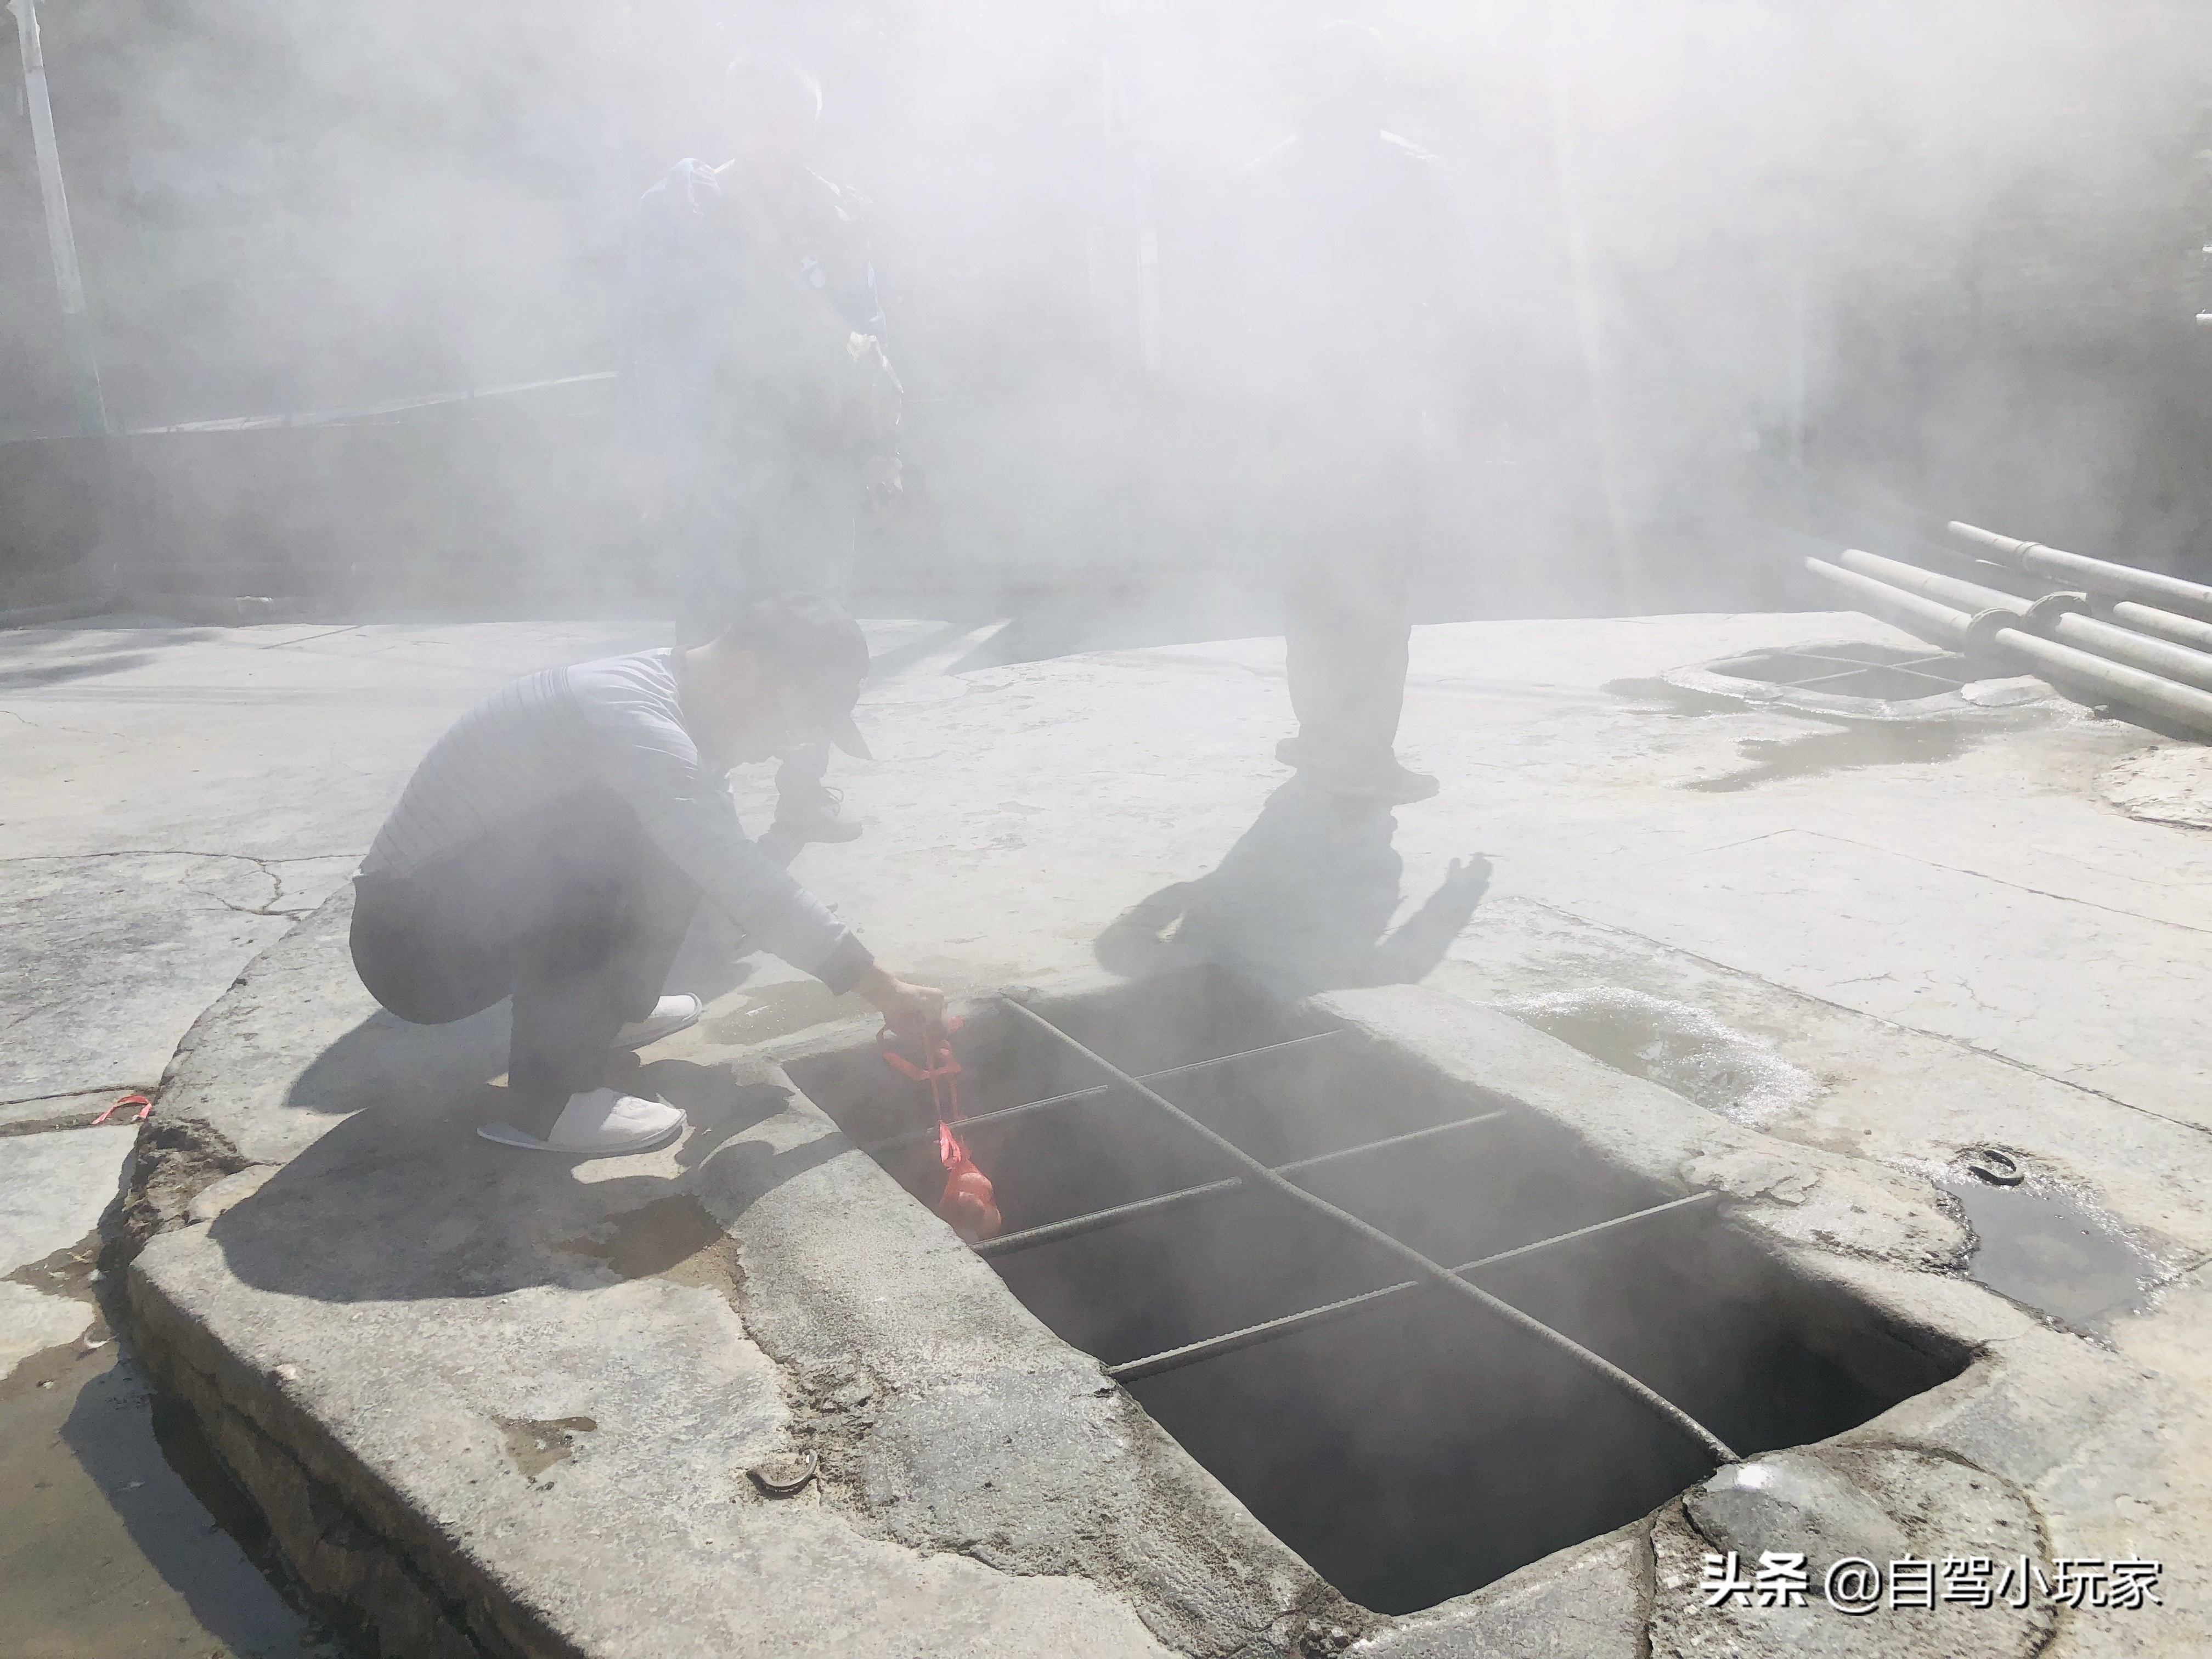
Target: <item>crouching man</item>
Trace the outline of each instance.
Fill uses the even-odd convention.
[[[414,1024],[448,1024],[513,998],[509,1121],[483,1126],[480,1135],[511,1146],[586,1157],[647,1150],[682,1133],[681,1110],[602,1086],[610,1049],[645,1046],[697,1020],[699,1000],[659,993],[701,896],[722,908],[750,941],[820,979],[833,993],[857,992],[900,1025],[940,1016],[943,994],[888,974],[845,927],[742,831],[725,780],[730,767],[824,740],[866,758],[850,714],[869,664],[861,630],[835,603],[812,594],[789,592],[746,602],[708,643],[544,671],[513,683],[463,716],[426,756],[375,839],[357,877],[350,949],[362,982],[386,1010]]]

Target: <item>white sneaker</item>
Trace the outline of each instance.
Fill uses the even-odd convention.
[[[481,1125],[477,1133],[483,1138],[509,1146],[591,1157],[639,1152],[663,1144],[682,1132],[688,1121],[684,1111],[662,1102],[624,1095],[605,1087],[572,1097],[546,1138],[541,1139],[502,1122]]]
[[[661,996],[652,1013],[643,1019],[625,1024],[616,1035],[615,1046],[637,1050],[696,1024],[702,1015],[703,1005],[700,998],[687,994]]]

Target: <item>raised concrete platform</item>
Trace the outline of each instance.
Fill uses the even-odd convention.
[[[834,1131],[778,1069],[842,1012],[806,982],[768,971],[719,994],[703,1025],[646,1060],[701,1127],[668,1153],[571,1170],[509,1159],[468,1134],[501,1062],[498,1018],[427,1035],[374,1018],[343,964],[342,894],[278,943],[194,1027],[140,1146],[131,1293],[148,1352],[199,1411],[313,1584],[378,1626],[388,1651],[473,1653],[1328,1651],[1357,1641],[1401,1653],[1739,1651],[2192,1653],[2212,1644],[2206,1615],[2207,1104],[2190,1025],[2212,907],[2212,847],[2191,827],[2129,817],[2100,790],[2106,774],[2168,744],[2056,703],[1987,710],[1934,752],[1802,715],[1682,697],[1662,672],[1764,646],[1898,636],[1859,618],[1819,616],[1465,625],[1420,634],[1407,737],[1447,790],[1376,831],[1305,814],[1266,758],[1285,725],[1278,646],[1264,641],[1121,653],[957,675],[910,668],[863,711],[882,761],[845,775],[872,832],[853,847],[810,849],[800,868],[888,959],[963,989],[1241,957],[1296,994],[1419,978],[1429,989],[1345,991],[1328,1006],[1380,1042],[1555,1118],[1653,1181],[1729,1194],[1731,1223],[1976,1357],[1961,1377],[1844,1437],[1823,1467],[1874,1495],[1917,1552],[2160,1559],[2161,1607],[2048,1607],[2019,1618],[1705,1610],[1695,1577],[1723,1522],[1674,1507],[1428,1614],[1384,1621],[1340,1601]],[[2136,1252],[2154,1286],[2076,1334],[1968,1280],[1969,1235],[1939,1182],[1961,1149],[1994,1144]],[[766,1498],[743,1476],[804,1423],[845,1460],[799,1498]],[[1552,1029],[1683,1092],[1604,1067],[1528,1026]]]

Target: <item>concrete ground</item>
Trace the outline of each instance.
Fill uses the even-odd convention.
[[[647,642],[640,630],[517,625],[490,629],[185,628],[144,618],[0,633],[0,866],[11,901],[0,948],[0,1455],[21,1499],[0,1507],[0,1601],[13,1651],[41,1656],[321,1652],[327,1635],[272,1591],[240,1544],[221,1531],[158,1442],[143,1380],[117,1354],[89,1284],[99,1219],[118,1194],[134,1139],[129,1117],[94,1129],[91,1120],[125,1091],[153,1091],[185,1030],[252,959],[343,884],[421,750],[471,701],[529,667]]]
[[[2053,1652],[2204,1651],[2211,1495],[2201,1407],[2212,1360],[2203,1265],[2212,1255],[2212,1109],[2193,1030],[2212,901],[2203,753],[2050,700],[1929,729],[1829,720],[1677,690],[1663,672],[1765,646],[1905,639],[1863,617],[1825,614],[1451,625],[1417,635],[1405,742],[1446,784],[1439,799],[1355,822],[1315,809],[1270,757],[1287,724],[1279,642],[1234,641],[947,673],[974,641],[923,623],[878,629],[890,669],[862,708],[878,762],[840,765],[869,836],[804,854],[797,870],[899,969],[967,991],[1095,968],[1137,975],[1201,954],[1249,962],[1293,993],[1407,981],[1507,1012],[1755,1133],[1967,1205],[1996,1288],[2080,1332],[2063,1340],[2136,1390],[2125,1410],[2042,1420],[2030,1494],[2054,1553],[2161,1559],[2163,1608],[2066,1611]],[[155,1085],[186,1030],[252,960],[337,892],[421,749],[469,702],[523,669],[652,642],[640,629],[509,625],[446,628],[58,629],[0,635],[0,849],[16,900],[0,951],[0,1131],[13,1131],[0,1170],[0,1355],[61,1388],[85,1386],[95,1308],[58,1278],[123,1177],[131,1136],[80,1126],[123,1088]],[[296,934],[285,969],[318,1000],[272,1025],[266,986],[204,1032],[258,1107],[233,1200],[327,1142],[325,1169],[353,1120],[300,1085],[357,1025],[326,926]],[[719,1057],[851,1011],[785,969],[701,980],[716,998],[697,1039]],[[1039,1631],[1080,1631],[1100,1652],[1189,1644],[1076,1577],[1037,1581]],[[638,1288],[562,1273],[533,1290],[523,1317],[578,1356],[581,1319],[639,1318]],[[177,1630],[192,1630],[189,1571],[123,1523],[125,1497],[70,1515],[167,1583]],[[392,1354],[428,1354],[456,1306],[396,1297],[371,1323]],[[1977,1146],[2002,1147],[2030,1172],[2014,1214],[1993,1212],[1954,1160]],[[561,1389],[524,1380],[508,1419],[553,1423]],[[274,1029],[313,1042],[245,1067],[236,1042]],[[372,1436],[400,1460],[448,1455],[398,1421]],[[82,1632],[40,1634],[39,1653],[111,1651]],[[179,1196],[174,1249],[208,1232]],[[1651,1613],[1653,1639],[1683,1640],[1679,1610]],[[461,1226],[429,1238],[432,1257],[472,1248]],[[653,1650],[650,1620],[605,1650]],[[376,1063],[387,1080],[413,1051],[386,1047]],[[953,1571],[927,1553],[883,1571]],[[580,1191],[629,1173],[583,1167]],[[763,780],[743,778],[740,805],[758,810]],[[186,1066],[191,1090],[226,1086]]]

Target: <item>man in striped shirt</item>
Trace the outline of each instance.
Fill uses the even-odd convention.
[[[850,713],[869,663],[860,628],[831,600],[798,592],[749,601],[706,643],[544,671],[514,682],[464,715],[425,757],[373,844],[357,878],[350,945],[361,979],[384,1007],[410,1024],[448,1024],[513,997],[509,1121],[478,1131],[505,1144],[589,1157],[647,1149],[683,1132],[681,1110],[603,1087],[605,1061],[613,1046],[641,1047],[696,1022],[698,999],[659,993],[701,896],[720,906],[751,942],[817,976],[835,993],[857,992],[899,1024],[938,1016],[943,994],[886,973],[853,933],[742,831],[726,781],[729,768],[821,741],[867,757]]]

